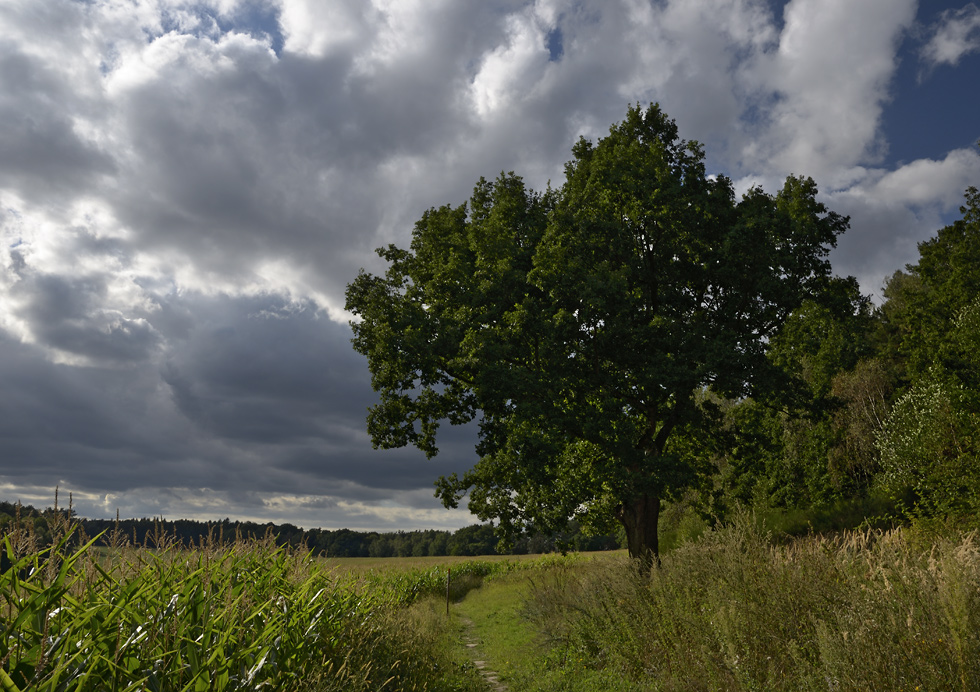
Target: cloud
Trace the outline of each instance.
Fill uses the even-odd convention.
[[[534,13],[532,8],[525,12],[508,16],[506,23],[506,41],[483,56],[480,66],[473,79],[472,88],[473,104],[478,115],[483,118],[490,118],[503,109],[510,108],[515,100],[523,97],[546,77],[543,73],[551,62],[550,53],[547,47],[547,36],[551,28]]]
[[[372,25],[377,21],[376,10],[371,4],[352,0],[340,0],[336,2],[324,3],[313,0],[287,0],[283,5],[280,19],[285,37],[285,51],[314,58],[323,58],[333,52],[348,52],[357,45],[371,42]]]
[[[750,170],[768,169],[786,174],[804,172],[835,188],[843,182],[852,166],[880,161],[887,145],[878,138],[880,118],[897,65],[897,44],[914,19],[916,0],[874,0],[857,4],[844,1],[793,0],[784,7],[784,24],[777,50],[761,54],[749,67],[745,78],[765,104],[752,139],[741,150],[743,165]]]
[[[77,491],[88,512],[201,516],[241,516],[403,527],[415,522],[468,522],[468,515],[443,515],[431,495],[433,478],[471,465],[475,430],[446,428],[440,456],[429,462],[414,450],[374,451],[364,430],[365,408],[375,401],[365,364],[350,348],[343,291],[360,269],[382,270],[373,248],[392,242],[407,245],[414,222],[431,206],[463,203],[479,178],[514,170],[533,188],[559,183],[577,137],[601,137],[632,103],[660,102],[685,136],[706,142],[710,170],[775,191],[789,172],[816,176],[829,206],[852,215],[852,231],[843,238],[834,265],[874,291],[882,276],[914,258],[916,243],[940,226],[977,172],[975,155],[961,149],[899,166],[889,164],[880,122],[893,90],[900,47],[916,13],[914,0],[821,1],[715,0],[504,0],[476,3],[412,0],[322,3],[309,0],[177,0],[78,2],[71,0],[9,0],[0,5],[0,367],[0,478],[36,496],[61,481]],[[942,17],[928,46],[961,35],[952,52],[929,48],[932,62],[952,65],[974,45],[973,5]]]
[[[346,497],[347,487],[335,487],[336,495],[270,495],[257,492],[223,492],[204,488],[144,487],[121,492],[98,493],[75,489],[71,491],[61,484],[58,506],[67,507],[69,500],[79,516],[94,518],[114,518],[118,509],[120,518],[194,519],[200,521],[220,521],[229,517],[232,522],[240,521],[290,523],[304,528],[349,529],[360,531],[435,530],[452,530],[477,521],[467,511],[432,507],[431,493],[405,493],[389,494],[382,503],[351,500]],[[0,483],[0,495],[11,501],[42,507],[53,505],[55,488],[47,485]]]
[[[113,160],[88,133],[88,124],[100,116],[100,108],[89,75],[80,74],[77,70],[53,66],[54,56],[31,45],[26,36],[23,44],[0,40],[0,81],[4,85],[0,98],[0,187],[15,191],[23,198],[38,203],[52,204],[72,193],[91,191],[104,177],[116,172]],[[63,29],[64,17],[50,17],[53,29]]]
[[[975,150],[953,150],[943,160],[919,160],[891,171],[867,170],[861,180],[846,189],[827,195],[830,207],[851,217],[852,231],[842,237],[832,259],[837,273],[857,275],[864,290],[880,300],[884,280],[895,271],[918,259],[917,244],[926,240],[947,223],[947,212],[961,204],[963,191],[980,178],[980,157]]]
[[[896,206],[903,204],[912,206],[933,205],[950,208],[958,204],[965,189],[980,177],[980,157],[975,149],[959,149],[951,152],[942,160],[920,159],[892,171],[881,172],[880,176],[868,184],[856,185],[847,192],[852,195],[871,198],[883,204]]]
[[[40,348],[4,337],[0,343],[0,376],[6,384],[0,395],[0,439],[4,439],[0,476],[19,485],[52,487],[56,483],[80,493],[128,498],[129,507],[142,500],[148,513],[174,516],[201,500],[197,512],[205,512],[206,496],[213,512],[248,496],[255,513],[269,494],[285,497],[320,496],[367,504],[383,502],[401,494],[423,493],[433,510],[432,483],[437,476],[464,470],[473,463],[474,430],[446,430],[440,456],[430,462],[415,450],[373,451],[363,427],[367,408],[374,401],[365,364],[349,347],[350,329],[331,321],[310,303],[297,304],[277,295],[238,298],[185,295],[168,297],[169,306],[148,318],[168,347],[138,369],[112,366],[80,366],[49,361]]]
[[[921,58],[931,67],[942,65],[955,65],[965,56],[980,50],[980,8],[971,3],[958,10],[945,10],[939,20],[929,28],[930,37],[921,50]]]
[[[78,356],[81,362],[104,361],[119,363],[145,360],[149,351],[158,345],[160,338],[144,318],[128,318],[121,312],[105,308],[101,303],[109,290],[102,276],[69,278],[51,275],[36,275],[19,283],[12,297],[25,300],[18,315],[33,326],[33,338],[67,357]]]

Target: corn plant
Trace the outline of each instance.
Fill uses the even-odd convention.
[[[2,631],[0,638],[0,689],[9,692],[31,689],[46,692],[77,690],[225,691],[291,688],[327,667],[328,660],[343,656],[349,647],[342,637],[371,618],[380,600],[352,584],[338,583],[328,572],[318,569],[309,556],[290,554],[269,544],[188,551],[175,548],[164,551],[96,552],[91,541],[74,550],[68,550],[70,531],[55,546],[18,557],[8,536],[2,545],[12,566],[0,576]]]

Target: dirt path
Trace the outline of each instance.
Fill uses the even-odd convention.
[[[479,641],[475,633],[474,623],[468,618],[460,615],[459,622],[464,626],[463,641],[473,661],[474,666],[479,670],[481,674],[488,683],[494,692],[507,692],[508,688],[499,680],[499,676],[495,671],[488,669],[486,661],[482,660],[482,655],[479,648]]]

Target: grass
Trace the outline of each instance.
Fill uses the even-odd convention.
[[[537,658],[534,654],[536,647],[534,630],[519,615],[520,605],[526,597],[527,585],[527,575],[511,575],[488,582],[458,605],[455,611],[457,616],[473,623],[473,633],[479,642],[479,655],[493,661],[493,668],[500,676],[501,680],[517,689],[526,689],[520,684],[524,671],[523,662]]]
[[[934,523],[899,529],[843,532],[832,536],[774,540],[755,517],[744,516],[728,527],[712,530],[703,527],[663,557],[663,568],[642,579],[622,554],[454,560],[419,558],[329,562],[275,547],[273,541],[205,542],[189,550],[158,536],[152,549],[135,549],[114,540],[107,550],[75,545],[69,525],[54,526],[55,545],[39,549],[23,531],[4,535],[1,546],[12,566],[0,575],[0,691],[108,691],[291,690],[372,692],[379,690],[475,691],[488,689],[462,645],[463,616],[472,621],[482,657],[511,689],[533,692],[679,691],[970,691],[980,689],[980,541],[979,534]],[[451,569],[450,597],[458,603],[446,618],[446,581]]]
[[[374,570],[388,572],[393,570],[404,571],[437,567],[447,567],[451,568],[455,565],[464,565],[475,562],[488,563],[503,563],[504,565],[531,562],[540,559],[541,555],[489,555],[480,557],[462,556],[387,557],[346,557],[342,558],[324,557],[318,559],[327,567],[346,573],[362,573]]]
[[[527,597],[524,615],[547,646],[554,679],[540,690],[794,690],[849,691],[980,690],[980,541],[975,533],[940,535],[914,530],[848,532],[832,538],[807,538],[780,545],[759,530],[753,518],[744,518],[732,526],[708,533],[664,556],[664,568],[642,581],[627,563],[542,572]]]
[[[532,569],[507,572],[491,576],[479,589],[470,592],[454,609],[454,618],[472,622],[472,634],[479,642],[476,655],[487,661],[489,666],[509,689],[536,692],[555,690],[577,690],[596,692],[633,690],[632,685],[610,670],[597,670],[584,665],[570,665],[563,650],[543,636],[538,622],[529,615],[528,604],[538,598],[547,584],[562,584],[572,577],[596,570],[602,572],[611,567],[625,562],[625,551],[571,556],[563,559],[556,556],[535,561]]]

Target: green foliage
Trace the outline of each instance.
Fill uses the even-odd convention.
[[[885,294],[887,301],[882,307],[884,347],[898,368],[912,378],[921,376],[934,365],[939,364],[952,371],[956,370],[956,364],[947,362],[946,341],[947,333],[963,309],[967,308],[980,293],[980,191],[972,186],[965,192],[966,204],[960,208],[963,217],[938,232],[935,237],[919,244],[919,262],[906,266],[906,272],[896,272],[886,285]]]
[[[898,494],[908,488],[915,492],[918,513],[946,515],[980,511],[980,467],[977,463],[978,453],[977,425],[980,420],[975,409],[971,410],[969,398],[963,386],[936,368],[899,398],[879,434],[878,441],[883,471],[879,481],[888,490]]]
[[[120,689],[222,690],[257,689],[262,682],[288,688],[325,661],[325,650],[340,639],[344,620],[331,615],[350,609],[353,592],[324,592],[322,578],[293,583],[289,574],[301,565],[281,551],[185,555],[141,554],[144,564],[131,566],[136,576],[124,579],[85,548],[62,556],[63,542],[40,556],[62,558],[56,578],[47,582],[38,576],[21,581],[17,575],[18,566],[39,556],[23,557],[4,577],[1,589],[7,610],[1,653],[15,684],[21,689]],[[84,578],[84,589],[75,588]]]
[[[706,434],[716,423],[716,411],[702,395],[707,388],[732,398],[755,391],[780,396],[793,390],[781,369],[767,357],[770,341],[787,318],[808,299],[822,305],[842,290],[830,277],[826,255],[848,222],[816,201],[816,185],[808,178],[790,178],[775,197],[753,188],[737,203],[729,179],[706,176],[700,144],[679,140],[676,125],[655,105],[645,111],[635,107],[596,144],[581,140],[573,149],[562,189],[535,195],[513,174],[478,183],[469,205],[431,209],[416,225],[410,250],[388,247],[378,252],[390,265],[384,277],[362,273],[347,289],[347,308],[360,318],[352,323],[355,349],[366,355],[380,401],[368,414],[368,429],[377,447],[413,445],[432,456],[439,422],[480,421],[479,461],[469,473],[439,480],[437,494],[451,507],[469,492],[469,509],[482,519],[494,519],[508,538],[531,526],[546,532],[561,530],[572,516],[591,526],[606,527],[614,515],[624,525],[631,554],[646,559],[655,551],[660,498],[694,483],[703,460],[682,440]]]
[[[448,545],[449,555],[483,555],[490,554],[496,550],[498,541],[491,526],[487,525],[474,525],[469,527],[465,527],[455,532]]]
[[[706,512],[724,520],[736,507],[753,506],[762,509],[800,507],[827,507],[847,495],[846,479],[834,476],[827,459],[832,454],[836,438],[833,422],[829,412],[825,411],[808,418],[795,417],[753,399],[747,399],[726,408],[723,447],[714,459],[716,470],[700,488]]]
[[[935,238],[920,244],[920,262],[908,267],[910,273],[892,281],[896,286],[888,303],[884,306],[885,326],[891,329],[893,349],[906,358],[911,385],[896,401],[876,438],[883,470],[880,485],[893,492],[913,491],[916,505],[912,509],[917,515],[960,515],[980,512],[980,479],[978,425],[980,421],[980,287],[980,192],[971,187],[966,193],[968,204],[962,208],[963,218],[941,230]]]
[[[229,547],[212,544],[190,551],[171,546],[162,550],[93,548],[91,543],[69,550],[70,531],[53,547],[20,555],[10,534],[2,542],[12,566],[0,575],[0,688],[8,692],[31,689],[40,692],[98,690],[217,691],[273,689],[280,690],[466,690],[478,688],[478,676],[456,666],[435,629],[419,630],[420,619],[427,619],[424,598],[445,593],[446,574],[403,574],[338,577],[305,554],[278,548],[271,542],[241,542]],[[453,566],[464,585],[466,576],[487,574],[506,566]]]
[[[833,284],[834,293],[828,294],[826,304],[806,303],[792,314],[774,338],[770,356],[775,363],[794,374],[806,384],[811,398],[826,407],[826,400],[832,389],[834,379],[840,372],[850,370],[862,359],[874,355],[869,337],[874,326],[870,302],[867,297],[860,294],[856,280],[850,278]]]
[[[840,395],[854,393],[841,383],[873,352],[869,337],[874,327],[873,316],[868,299],[860,294],[856,283],[851,279],[834,282],[823,303],[808,302],[792,313],[772,341],[769,356],[773,363],[795,377],[793,397],[784,403],[767,396],[725,403],[724,410],[725,434],[714,459],[718,472],[713,481],[711,511],[723,517],[731,505],[752,505],[762,508],[825,507],[845,497],[861,493],[869,485],[857,468],[865,459],[853,459],[854,443],[849,418],[851,402]]]
[[[977,426],[980,403],[980,192],[970,187],[962,217],[919,246],[919,261],[892,275],[885,289],[885,304],[873,311],[854,285],[838,282],[823,305],[805,304],[792,315],[772,341],[770,359],[797,377],[796,401],[810,400],[806,417],[792,417],[769,396],[723,403],[726,436],[710,455],[717,470],[701,487],[707,511],[723,518],[733,505],[752,505],[763,511],[821,511],[849,500],[861,501],[883,491],[921,517],[977,513]]]
[[[880,469],[876,438],[890,411],[889,403],[894,385],[879,359],[866,359],[859,362],[852,370],[839,373],[833,380],[831,393],[841,404],[833,413],[833,422],[836,439],[828,458],[829,470],[834,477],[840,479],[839,484],[850,490],[852,494],[859,494],[871,486]]]

